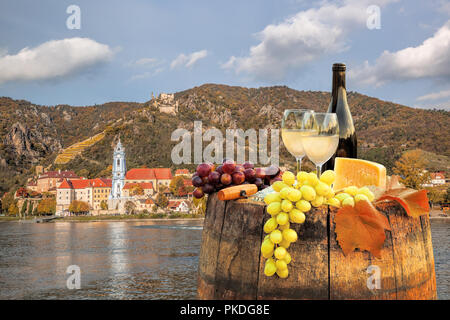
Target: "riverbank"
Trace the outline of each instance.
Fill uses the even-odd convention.
[[[93,216],[91,217],[66,217],[60,218],[50,221],[50,223],[71,222],[102,222],[106,221],[111,222],[122,222],[145,221],[203,221],[205,217],[176,217],[156,218],[144,217],[134,218],[130,218],[130,216],[120,217],[116,216],[110,217],[103,217]]]
[[[444,214],[442,210],[431,210],[430,213],[430,219],[433,220],[450,220],[450,215],[446,214]]]
[[[110,215],[88,216],[81,216],[59,217],[53,220],[47,222],[47,223],[70,222],[93,222],[108,221],[113,222],[124,221],[162,221],[197,220],[203,220],[204,216],[200,215],[190,214],[152,214],[150,215]],[[22,218],[14,216],[0,216],[0,222],[8,222],[12,221],[23,222],[31,222],[40,219],[45,217],[30,217]]]
[[[148,215],[110,215],[88,216],[81,216],[59,217],[49,222],[49,223],[66,222],[88,222],[111,221],[111,222],[118,221],[138,221],[164,221],[168,220],[172,221],[177,220],[203,220],[204,216],[192,214],[152,214]],[[0,222],[18,221],[23,222],[32,222],[37,219],[46,218],[44,217],[36,217],[34,216],[22,218],[17,216],[0,216]],[[446,215],[440,210],[430,210],[430,220],[450,220],[450,215]]]

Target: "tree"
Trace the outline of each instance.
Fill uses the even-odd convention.
[[[28,209],[27,213],[30,217],[33,213],[33,203],[34,205],[33,201],[30,201],[28,204]]]
[[[8,209],[9,216],[10,215],[17,215],[19,213],[19,209],[15,203],[13,202]]]
[[[131,201],[127,201],[125,204],[125,210],[126,214],[134,214],[134,209],[135,211],[136,205]]]
[[[143,195],[144,193],[144,191],[141,185],[137,184],[138,185],[133,186],[130,191],[130,195],[132,196],[139,195]]]
[[[400,181],[408,187],[415,189],[420,189],[422,185],[429,181],[430,177],[429,173],[425,171],[425,162],[422,150],[412,150],[404,153],[399,160],[395,162],[395,166],[393,169],[394,173],[400,176]]]
[[[184,180],[187,179],[183,176],[175,176],[171,181],[169,185],[169,189],[172,194],[175,195],[180,195],[180,190],[182,194],[184,191]]]
[[[160,193],[158,193],[155,203],[156,205],[157,206],[161,208],[166,208],[168,206],[169,202],[167,198],[164,194]]]
[[[431,202],[431,203],[435,204],[444,202],[446,194],[439,188],[433,187],[435,188],[426,188],[428,191],[428,197]]]
[[[20,209],[21,216],[25,215],[27,208],[28,204],[28,200],[25,200],[23,204],[22,203],[21,211]]]
[[[48,199],[43,199],[40,201],[39,202],[37,208],[37,213],[40,214],[55,214],[56,210],[56,201],[55,199],[47,198]]]
[[[204,215],[206,211],[206,197],[200,198],[202,199],[193,198],[193,208],[197,215],[198,214]]]
[[[69,206],[69,210],[70,212],[78,214],[79,213],[84,213],[89,212],[90,209],[88,203],[87,203],[83,201],[73,200]]]
[[[158,193],[162,193],[167,190],[167,186],[163,185],[165,184],[159,183],[157,187],[157,191]]]
[[[450,186],[449,188],[448,186],[446,195],[445,200],[445,202],[448,202],[446,203],[450,202]]]
[[[100,208],[103,210],[108,210],[108,205],[106,201],[104,200],[102,200],[100,204]]]
[[[16,201],[14,198],[13,194],[10,192],[9,192],[5,194],[2,199],[2,208],[1,208],[4,213],[8,213],[10,208],[11,204],[15,203]]]

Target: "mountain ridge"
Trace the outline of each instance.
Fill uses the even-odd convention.
[[[174,167],[170,159],[170,147],[160,149],[162,145],[174,146],[176,142],[166,142],[172,131],[181,127],[191,131],[195,120],[202,120],[204,129],[215,127],[222,131],[228,128],[279,128],[282,112],[285,108],[304,108],[323,111],[328,107],[331,93],[322,91],[301,91],[282,86],[251,88],[210,83],[174,93],[174,100],[169,102],[154,98],[144,103],[132,102],[110,102],[100,105],[75,107],[66,105],[48,106],[35,105],[25,100],[16,100],[5,97],[0,98],[0,164],[9,174],[0,175],[0,193],[20,185],[31,174],[35,164],[79,170],[86,167],[91,177],[102,173],[111,161],[112,147],[119,134],[126,148],[129,166],[163,166]],[[348,100],[354,120],[361,156],[384,163],[389,169],[403,151],[416,148],[444,156],[450,156],[450,139],[446,129],[450,119],[450,112],[443,110],[432,110],[418,109],[382,100],[353,92],[348,92]],[[56,166],[52,164],[60,150],[102,132],[106,133],[104,139],[83,151],[81,155],[64,165]],[[161,105],[177,108],[176,115],[160,112]],[[282,161],[291,162],[291,156],[280,147]]]

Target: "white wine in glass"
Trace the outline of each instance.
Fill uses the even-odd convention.
[[[308,157],[313,163],[318,164],[323,164],[331,158],[330,153],[333,154],[336,150],[338,145],[339,139],[338,135],[323,136],[312,134],[303,138],[302,142],[305,148],[309,150]]]
[[[303,145],[304,150],[309,159],[316,165],[317,171],[317,175],[320,179],[322,165],[332,157],[338,147],[339,139],[339,126],[336,114],[334,113],[314,113],[313,118],[314,120],[304,124],[304,129],[309,129],[312,133],[306,136],[301,140]]]
[[[296,158],[297,166],[297,172],[301,171],[301,164],[302,158],[306,155],[303,147],[302,140],[305,136],[311,134],[311,130],[304,130],[303,125],[304,122],[308,123],[307,119],[311,119],[311,115],[315,112],[313,110],[303,109],[288,109],[284,111],[281,131],[282,135],[282,139],[285,146],[288,151]]]

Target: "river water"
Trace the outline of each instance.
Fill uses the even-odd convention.
[[[0,223],[0,299],[196,299],[196,289],[198,257],[201,243],[202,221],[137,221],[135,222],[100,222],[78,223],[63,222],[39,224],[31,223],[6,222]],[[450,299],[450,221],[432,221],[432,235],[437,278],[438,293],[439,299]],[[80,289],[68,290],[66,282],[71,275],[65,272],[71,264],[80,267]]]

